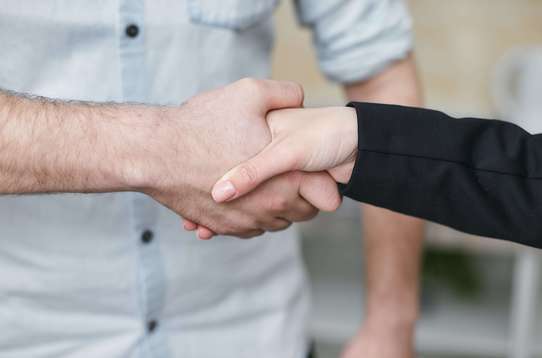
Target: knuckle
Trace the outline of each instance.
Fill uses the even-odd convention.
[[[270,203],[270,209],[274,212],[276,212],[280,213],[284,212],[288,209],[289,205],[289,200],[286,198],[282,196],[278,196],[274,198],[273,198]]]
[[[243,217],[239,222],[237,233],[241,233],[255,230],[260,228],[261,226],[259,223],[257,218],[253,217]]]
[[[218,235],[226,235],[228,230],[227,228],[223,226],[218,226],[220,227],[209,227],[207,228],[215,234]]]
[[[273,179],[277,186],[282,189],[288,189],[282,192],[287,192],[291,193],[293,189],[298,189],[301,183],[303,176],[302,172],[296,171],[292,171],[285,173],[281,174]],[[297,194],[298,190],[295,190]]]
[[[222,231],[221,235],[235,236],[244,231],[245,231],[245,228],[241,225],[237,223],[230,222],[230,223],[225,225],[223,230]]]
[[[254,78],[250,77],[243,77],[237,81],[237,83],[243,86],[249,84],[254,81]]]
[[[246,163],[240,166],[239,170],[240,174],[243,179],[248,185],[252,185],[256,184],[258,175],[257,170],[255,166],[249,163]]]
[[[238,81],[239,84],[248,91],[258,91],[261,89],[262,85],[261,81],[257,79],[250,77],[246,77]]]
[[[281,120],[281,116],[278,110],[272,110],[266,114],[266,120],[269,125],[273,125],[271,129],[272,131],[275,130],[276,130],[277,125],[279,125],[281,123],[280,118]]]
[[[292,96],[295,96],[296,99],[300,104],[303,103],[304,99],[304,91],[302,85],[296,82],[289,82],[291,83],[292,91]]]
[[[239,230],[235,227],[233,226],[229,226],[225,228],[219,233],[222,235],[233,235]]]
[[[303,177],[303,173],[300,171],[296,171],[293,171],[286,174],[286,178],[289,184],[293,186],[298,187],[300,184]]]
[[[253,218],[251,218],[247,220],[244,226],[247,231],[255,230],[260,228],[260,225],[257,219]]]

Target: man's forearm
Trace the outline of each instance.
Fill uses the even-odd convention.
[[[328,176],[305,180],[308,184],[303,187],[301,173],[292,179],[286,175],[265,183],[255,194],[234,203],[217,205],[211,198],[210,189],[220,175],[240,162],[255,155],[269,142],[271,136],[264,116],[272,110],[302,106],[303,89],[295,83],[266,80],[244,79],[232,84],[196,95],[180,106],[164,107],[53,101],[48,99],[27,97],[0,91],[0,194],[136,191],[146,194],[184,218],[195,221],[220,234],[252,237],[265,231],[285,229],[291,222],[311,219],[318,210],[304,198],[311,197],[316,204],[334,197],[338,203],[340,198],[335,182]],[[327,194],[315,189],[325,184],[331,189]],[[304,187],[312,187],[311,196],[305,193],[301,196]],[[287,204],[278,208],[275,202]]]
[[[344,89],[349,100],[354,101],[366,101],[364,102],[399,104],[407,106],[420,106],[423,100],[420,86],[417,75],[414,57],[410,54],[408,57],[393,64],[385,70],[372,78],[366,81],[345,85]]]
[[[104,192],[129,190],[133,177],[137,177],[141,159],[141,144],[152,130],[152,126],[157,110],[141,106],[55,101],[43,98],[26,96],[0,91],[0,194],[13,194],[61,192]]]
[[[412,350],[412,341],[413,325],[418,315],[418,288],[420,255],[424,228],[421,220],[392,212],[369,205],[363,205],[363,233],[366,268],[366,310],[367,318],[361,334],[362,340],[367,339],[377,345],[393,340],[398,353],[396,356],[409,356],[408,352]],[[413,58],[410,56],[405,59],[395,63],[383,72],[365,82],[349,85],[345,87],[349,100],[400,104],[420,107],[422,100]]]

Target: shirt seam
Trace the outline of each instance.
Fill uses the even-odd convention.
[[[364,152],[380,154],[392,156],[403,157],[417,159],[422,159],[436,161],[444,162],[458,165],[462,166],[470,170],[491,173],[501,175],[511,176],[524,179],[534,180],[538,180],[542,179],[542,177],[538,176],[531,176],[515,173],[505,172],[493,169],[482,168],[471,166],[463,162],[442,158],[438,158],[420,155],[407,154],[401,153],[395,153],[375,150],[365,149],[358,149],[359,152]]]

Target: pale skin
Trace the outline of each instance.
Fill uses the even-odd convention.
[[[331,211],[341,203],[334,180],[324,172],[313,175],[299,172],[289,173],[272,180],[241,201],[225,205],[217,205],[209,195],[212,185],[224,171],[255,154],[269,142],[270,136],[264,117],[272,109],[302,106],[303,92],[300,86],[291,82],[245,79],[225,87],[198,95],[181,106],[171,107],[156,107],[140,105],[100,104],[55,101],[0,91],[0,194],[63,193],[92,193],[134,191],[145,193],[181,216],[200,221],[210,228],[219,228],[226,234],[242,237],[252,237],[266,231],[282,230],[295,221],[307,220],[315,216],[318,208]]]
[[[414,356],[413,340],[415,323],[418,316],[419,269],[424,230],[424,221],[369,205],[362,205],[364,249],[366,260],[366,318],[360,330],[343,351],[342,358],[377,357],[400,357],[409,358]],[[255,186],[252,178],[259,175],[267,177],[291,170],[322,170],[332,168],[328,171],[339,182],[347,182],[353,165],[351,149],[352,139],[352,110],[335,108],[329,109],[297,111],[295,115],[290,111],[273,112],[267,118],[273,134],[281,127],[288,127],[288,134],[294,126],[304,138],[291,136],[289,141],[280,136],[274,137],[275,147],[265,149],[259,154],[266,156],[260,163],[265,163],[265,167],[248,162],[241,171],[230,171],[224,178],[238,175],[237,181],[243,175],[251,184],[243,190],[243,181],[233,186],[223,181],[216,184],[213,194],[216,200],[232,200]],[[413,58],[409,57],[397,62],[370,80],[345,86],[345,90],[350,100],[420,106],[422,101]],[[214,232],[190,222],[184,226],[191,230],[198,229],[199,238],[211,238]],[[325,122],[326,115],[342,125],[340,129],[315,125],[318,121]],[[325,146],[323,143],[341,143],[342,153],[338,147]],[[318,143],[318,147],[309,150],[311,143]],[[281,158],[281,163],[274,162],[274,158]],[[328,133],[323,139],[321,133]],[[278,151],[280,155],[271,155]],[[307,157],[309,151],[313,157]],[[283,160],[289,158],[290,162]]]
[[[0,91],[0,170],[0,194],[20,194],[37,193],[138,191],[149,195],[180,215],[222,233],[242,237],[253,237],[265,231],[284,230],[291,222],[311,219],[318,210],[334,210],[340,203],[335,184],[328,174],[321,172],[310,174],[292,170],[265,183],[252,193],[231,203],[218,205],[208,197],[213,182],[227,169],[259,152],[271,139],[264,117],[270,110],[301,106],[303,96],[299,85],[271,81],[243,80],[227,87],[197,96],[184,105],[177,107],[151,107],[139,105],[100,105],[88,103],[68,103],[37,98],[31,98]],[[392,296],[398,294],[395,288]]]

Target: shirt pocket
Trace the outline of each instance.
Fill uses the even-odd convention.
[[[188,13],[192,22],[205,25],[230,29],[235,30],[244,30],[253,26],[271,16],[279,0],[187,0]]]

